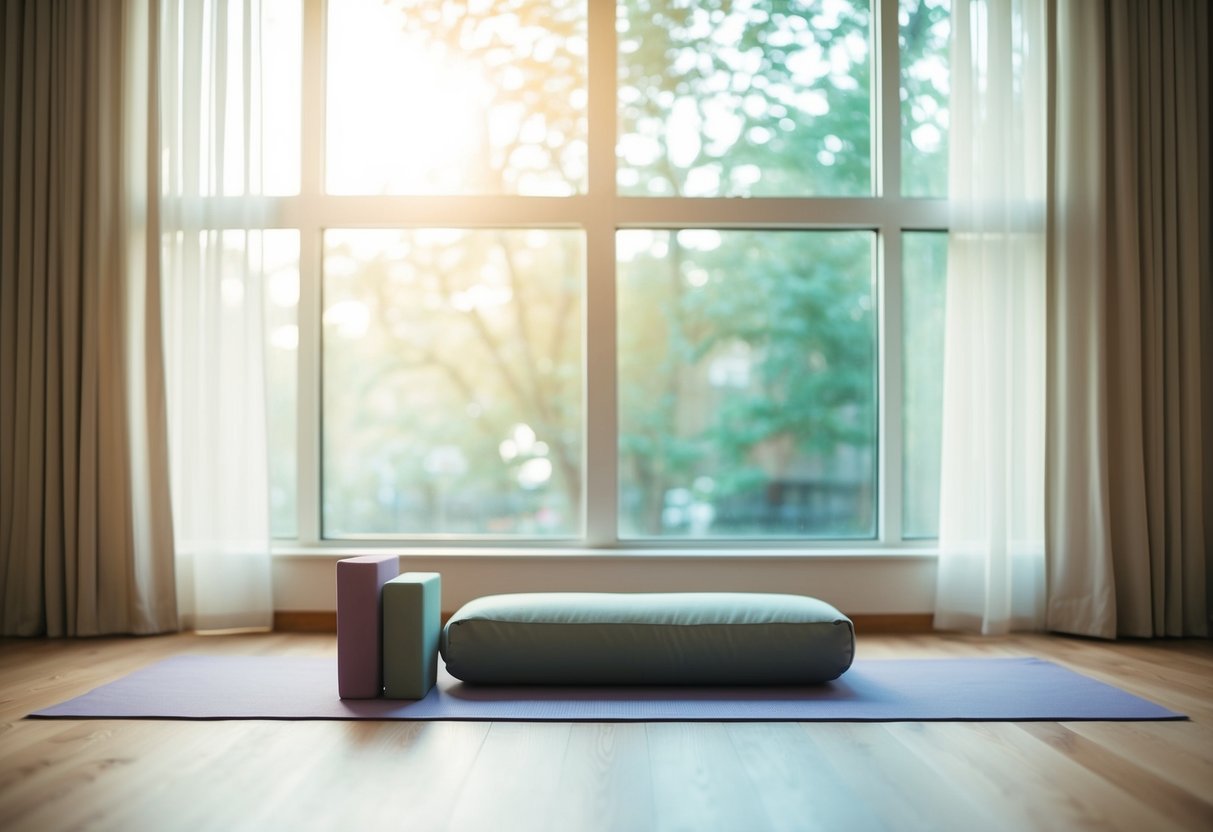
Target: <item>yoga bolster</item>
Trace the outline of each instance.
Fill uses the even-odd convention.
[[[383,654],[384,696],[393,699],[422,699],[436,683],[438,648],[441,625],[441,586],[439,573],[406,572],[384,584],[382,592],[383,618]]]
[[[740,685],[815,684],[835,679],[850,667],[854,652],[853,622],[835,608],[817,599],[797,595],[732,593],[540,593],[488,596],[474,600],[455,613],[442,632],[441,650],[448,672],[465,682],[486,684],[635,685]]]
[[[384,584],[399,573],[399,561],[396,555],[349,557],[338,562],[336,570],[337,596],[338,690],[340,698],[373,698],[382,695],[381,634],[381,590]]]

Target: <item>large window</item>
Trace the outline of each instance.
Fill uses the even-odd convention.
[[[580,547],[733,546],[887,548],[935,535],[946,230],[948,0],[374,0],[263,0],[268,142],[265,178],[276,218],[258,242],[265,250],[274,531],[299,542],[381,539],[484,545],[518,543]]]

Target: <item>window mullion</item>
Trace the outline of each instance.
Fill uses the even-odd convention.
[[[304,0],[301,117],[301,210],[297,216],[300,236],[298,328],[299,332],[298,351],[297,528],[299,541],[308,545],[320,540],[323,534],[321,513],[322,441],[322,359],[321,340],[322,294],[321,283],[322,261],[322,216],[315,210],[306,210],[307,206],[316,205],[324,190],[325,58],[325,0]]]
[[[326,52],[325,37],[327,6],[326,0],[304,0],[302,65],[301,128],[301,194],[308,198],[323,196],[325,191],[324,174],[326,100]]]
[[[874,87],[872,93],[872,122],[875,139],[873,143],[875,180],[874,184],[876,197],[899,200],[901,193],[901,110],[900,92],[899,0],[874,0],[873,37],[876,44],[875,56]]]
[[[878,537],[884,545],[900,545],[902,538],[902,450],[903,387],[902,382],[902,240],[901,229],[896,226],[885,226],[879,232],[877,245],[878,303],[879,313],[878,356],[880,371],[878,378]]]
[[[615,177],[616,102],[617,64],[614,3],[592,2],[588,4],[588,57],[589,177],[586,222],[587,284],[585,298],[585,441],[583,513],[586,545],[594,548],[614,546],[618,539],[618,418],[616,360],[617,333],[615,219],[617,197]]]
[[[879,299],[878,370],[878,537],[883,545],[900,545],[902,537],[902,402],[902,231],[906,222],[905,204],[901,198],[901,113],[900,88],[899,0],[875,0],[874,19],[877,58],[873,102],[873,122],[876,136],[877,176],[875,184],[877,197],[898,207],[894,214],[896,221],[887,223],[880,228],[876,261]]]

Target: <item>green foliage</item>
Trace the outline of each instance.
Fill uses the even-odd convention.
[[[620,133],[623,138],[620,168],[620,192],[641,195],[745,196],[869,195],[871,146],[869,8],[862,0],[852,3],[709,0],[627,0],[620,4]]]
[[[950,0],[901,0],[902,25],[900,31],[902,120],[902,190],[904,195],[942,198],[947,196],[947,173],[949,93]]]
[[[632,534],[660,533],[667,524],[658,509],[671,489],[687,489],[707,477],[713,482],[713,500],[760,500],[768,482],[840,475],[870,482],[875,430],[875,327],[871,232],[723,232],[711,250],[698,250],[678,241],[688,233],[658,232],[647,252],[622,265],[620,292],[621,477],[625,488],[639,493],[623,503],[640,507],[629,519]],[[858,505],[844,524],[798,531],[849,534],[870,530],[870,510]],[[845,445],[858,452],[858,461],[847,465],[838,456]],[[741,528],[736,533],[772,530]]]

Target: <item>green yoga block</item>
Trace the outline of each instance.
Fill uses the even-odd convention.
[[[441,582],[439,573],[406,572],[385,583],[382,591],[384,696],[393,699],[422,699],[436,683],[439,638],[441,631]]]

